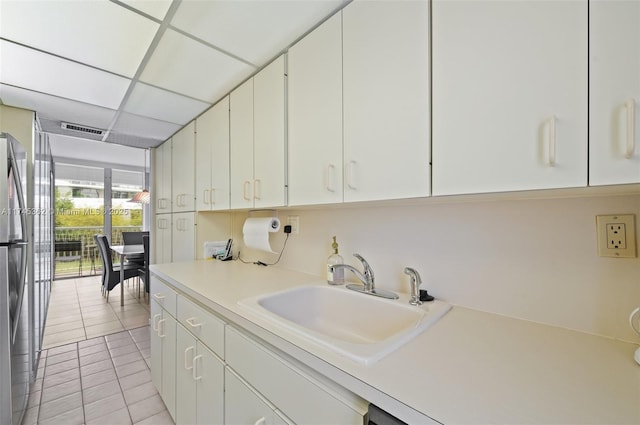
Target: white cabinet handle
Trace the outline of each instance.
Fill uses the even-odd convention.
[[[629,317],[629,321],[630,325],[635,332],[639,335],[640,335],[640,329],[637,328],[634,323],[634,319],[636,315],[640,312],[640,307],[636,307],[631,313]]]
[[[157,294],[153,294],[153,297],[159,302],[163,302],[161,301],[165,299],[165,297],[166,296],[161,293],[155,293]]]
[[[202,323],[197,323],[195,322],[196,318],[195,317],[191,317],[191,318],[186,319],[186,321],[192,328],[201,327],[202,325]]]
[[[627,116],[627,120],[626,127],[627,135],[625,154],[625,158],[629,159],[633,156],[635,149],[635,100],[632,98],[627,100],[626,104]]]
[[[251,198],[249,197],[248,190],[249,189],[251,184],[250,181],[246,180],[243,183],[243,199],[249,201],[251,201]]]
[[[266,423],[266,419],[265,417],[261,417],[261,418],[257,420],[254,424],[255,425],[264,425]]]
[[[187,370],[191,370],[193,367],[193,357],[191,357],[191,364],[187,361],[188,357],[188,353],[190,352],[192,353],[194,349],[194,346],[189,346],[191,347],[187,347],[184,352],[184,368]]]
[[[356,161],[352,160],[347,163],[346,168],[347,185],[349,189],[356,190],[357,188],[354,182],[354,169],[357,163]]]
[[[555,157],[556,153],[555,151],[556,139],[556,117],[552,116],[548,121],[548,155],[547,162],[549,166],[554,166],[556,161]]]
[[[164,324],[166,321],[166,319],[160,319],[162,320],[158,321],[158,335],[160,338],[164,338],[166,337]],[[162,329],[162,331],[159,330]]]
[[[334,192],[335,191],[334,186],[334,181],[333,176],[335,172],[335,168],[336,168],[334,164],[329,164],[327,167],[326,174],[326,178],[325,185],[326,189],[330,192]]]
[[[204,189],[203,190],[203,203],[207,205],[211,203],[210,202],[207,195],[208,195],[209,191],[210,190]]]
[[[209,193],[210,195],[209,200],[211,205],[215,205],[215,188],[210,188]]]
[[[154,331],[158,332],[158,325],[157,321],[161,316],[161,314],[157,314],[153,316],[152,327]]]
[[[198,376],[197,369],[197,360],[198,360],[203,357],[202,355],[198,355],[193,358],[192,368],[193,366],[192,375],[193,379],[196,380],[196,381],[201,379],[202,377],[203,376]]]
[[[260,195],[261,189],[261,180],[259,179],[255,179],[254,182],[254,199],[260,200],[261,199]]]

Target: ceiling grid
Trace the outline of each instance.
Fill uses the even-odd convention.
[[[15,0],[0,0],[0,104],[34,110],[45,123],[49,134],[85,138],[62,126],[62,122],[105,130],[102,141],[141,148],[157,146],[274,58],[310,29],[351,0],[95,0],[88,2],[53,0],[42,2]],[[94,144],[95,136],[86,136]]]

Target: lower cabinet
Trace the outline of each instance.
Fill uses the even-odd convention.
[[[151,300],[151,343],[150,347],[151,353],[151,364],[152,380],[156,388],[160,394],[170,414],[175,421],[176,417],[176,370],[175,366],[176,362],[176,330],[177,322],[153,297]]]
[[[180,324],[177,325],[177,344],[176,382],[178,390],[176,394],[177,415],[176,424],[225,424],[223,407],[224,395],[224,363],[212,352],[208,349]]]
[[[290,425],[295,424],[364,424],[367,411],[367,402],[308,368],[266,346],[250,334],[227,324],[225,320],[172,289],[153,274],[151,281],[151,364],[153,381],[176,424]]]
[[[226,423],[231,424],[244,424],[271,425],[284,422],[276,422],[275,407],[265,399],[231,369],[227,367],[225,370],[225,413]]]
[[[225,332],[225,358],[227,366],[231,368],[259,393],[288,418],[295,423],[304,424],[363,424],[367,409],[367,403],[356,395],[347,391],[325,378],[293,364],[252,338],[227,325]],[[225,409],[231,408],[229,399],[225,399]],[[244,423],[259,423],[257,422],[240,422]]]

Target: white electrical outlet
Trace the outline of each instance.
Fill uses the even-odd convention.
[[[598,255],[602,257],[636,258],[635,225],[635,214],[621,214],[619,215],[600,215],[596,216],[597,231],[598,239]]]
[[[299,226],[300,228],[299,216],[288,216],[287,219],[287,224],[292,226],[291,227],[291,233],[294,234],[299,234]]]

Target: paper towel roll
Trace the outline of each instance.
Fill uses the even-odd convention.
[[[243,237],[244,243],[247,247],[272,253],[277,253],[271,249],[269,241],[269,233],[277,232],[280,228],[280,222],[278,218],[271,217],[267,218],[250,218],[252,217],[246,219],[243,228]]]

